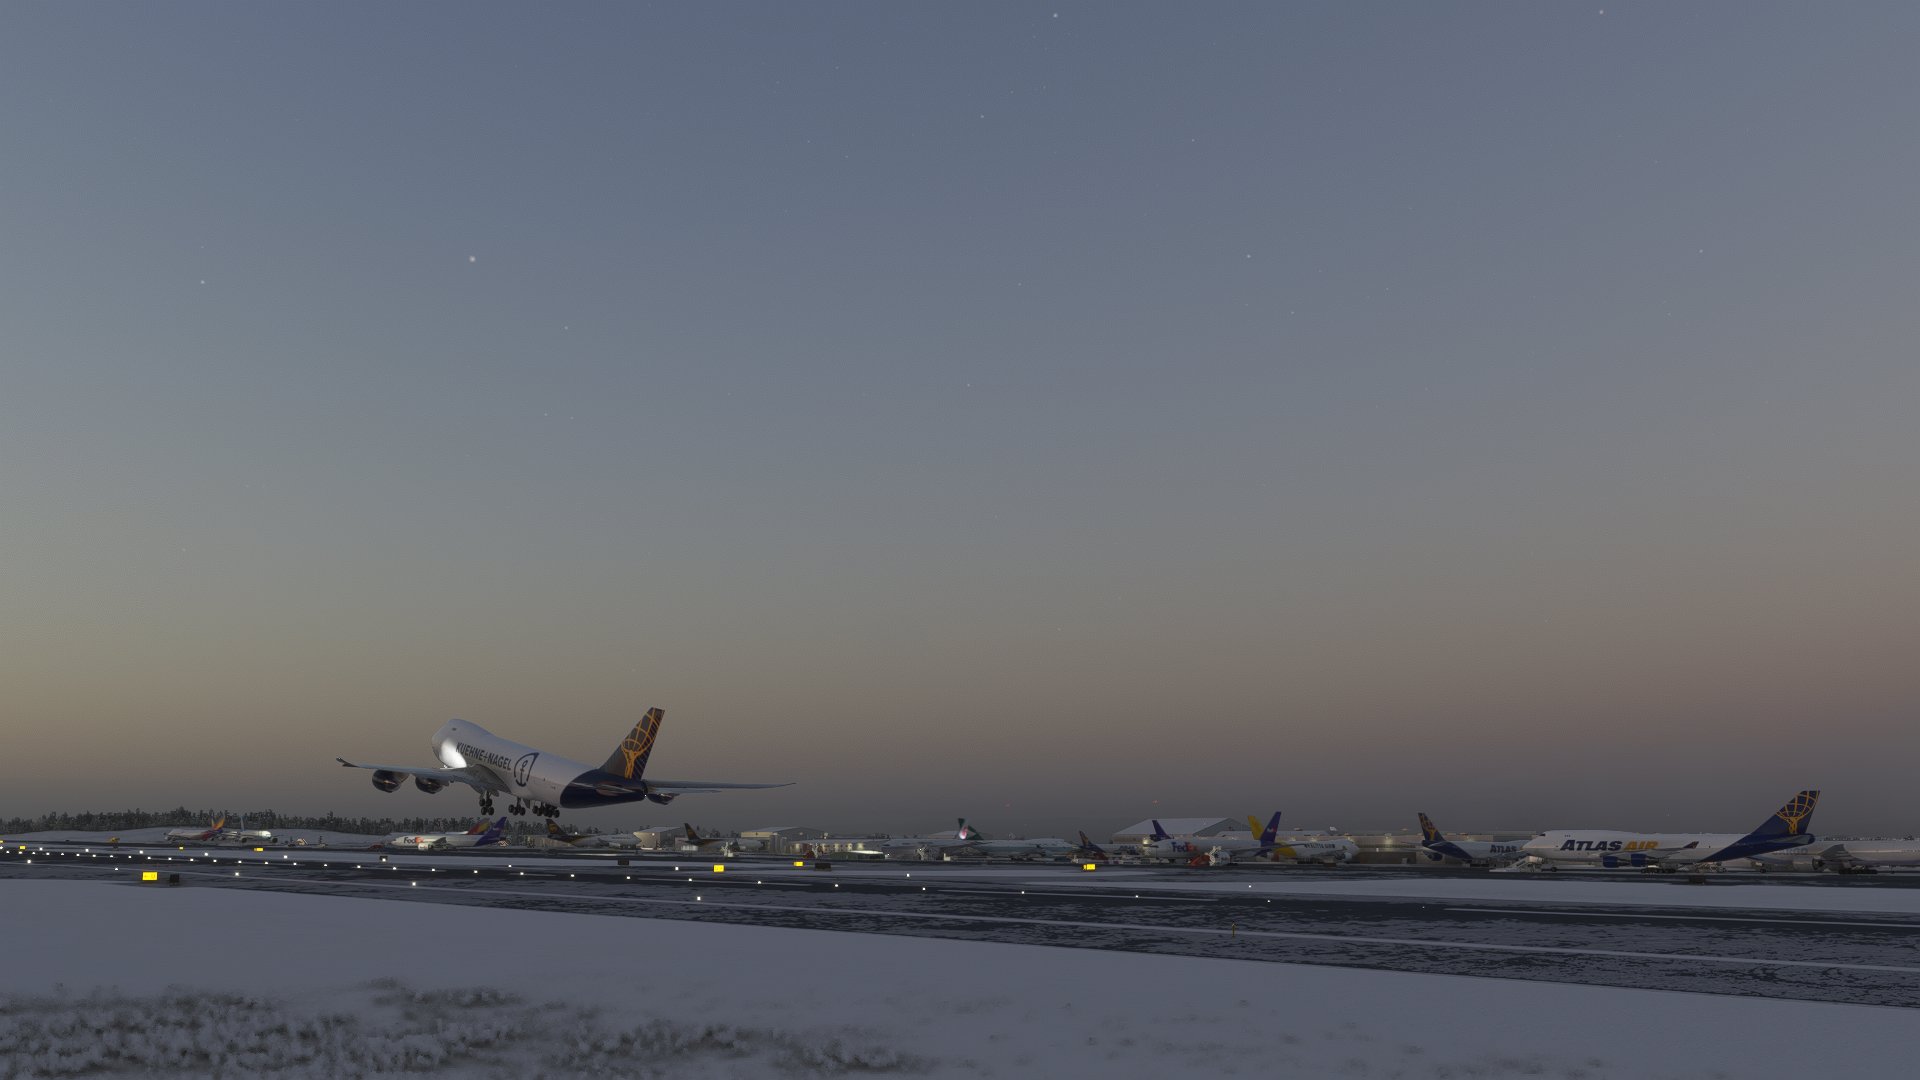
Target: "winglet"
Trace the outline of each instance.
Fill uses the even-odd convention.
[[[625,779],[638,780],[643,774],[663,719],[663,710],[656,707],[648,710],[602,766],[603,771]]]

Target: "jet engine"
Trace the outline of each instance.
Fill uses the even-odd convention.
[[[671,802],[678,795],[676,793],[648,792],[646,798],[650,801],[661,805],[665,805]]]
[[[431,794],[437,793],[447,786],[447,781],[439,780],[428,777],[415,775],[414,782],[417,788],[424,793]]]
[[[394,792],[403,782],[404,774],[385,770],[375,770],[372,775],[372,784],[379,790],[389,793]]]

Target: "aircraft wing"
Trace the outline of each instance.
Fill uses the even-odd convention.
[[[335,758],[342,766],[407,775],[441,783],[463,783],[481,791],[508,791],[508,785],[494,772],[485,766],[473,765],[457,769],[394,765],[353,763],[343,758]]]
[[[690,780],[664,780],[644,779],[645,788],[655,791],[677,794],[698,793],[740,789],[763,789],[790,786],[792,782],[776,783],[753,783],[721,782]]]
[[[1843,843],[1834,842],[1819,850],[1808,852],[1818,863],[1837,869],[1849,868],[1866,864],[1852,854]],[[1796,849],[1786,849],[1792,851]]]
[[[1662,849],[1646,853],[1646,861],[1653,865],[1683,865],[1700,862],[1704,857],[1712,852],[1701,848],[1698,841],[1693,841],[1676,848]]]

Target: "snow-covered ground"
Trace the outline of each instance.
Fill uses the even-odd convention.
[[[598,1075],[693,1077],[891,1073],[945,1077],[1353,1076],[1358,1077],[1787,1077],[1898,1074],[1920,1036],[1920,1011],[995,944],[197,888],[167,889],[88,881],[0,881],[7,931],[0,981],[0,1076],[142,1073],[345,1076],[400,1069],[464,1076]]]

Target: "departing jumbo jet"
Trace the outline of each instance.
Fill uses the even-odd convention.
[[[1521,847],[1524,853],[1550,869],[1571,866],[1612,868],[1632,867],[1668,871],[1703,863],[1721,863],[1809,845],[1816,840],[1807,830],[1820,793],[1816,790],[1802,791],[1749,834],[1670,834],[1606,831],[1553,831],[1534,838]]]
[[[514,799],[507,812],[517,814],[531,812],[550,819],[558,816],[562,809],[577,809],[643,801],[665,804],[682,794],[781,787],[789,784],[644,779],[643,774],[663,718],[663,709],[650,708],[602,766],[596,768],[501,738],[468,721],[450,720],[435,732],[429,743],[443,767],[432,768],[397,765],[364,765],[337,758],[342,766],[373,771],[372,784],[382,792],[394,792],[409,776],[420,790],[432,795],[455,783],[466,784],[479,794],[481,814],[493,814],[493,795],[500,794]]]

